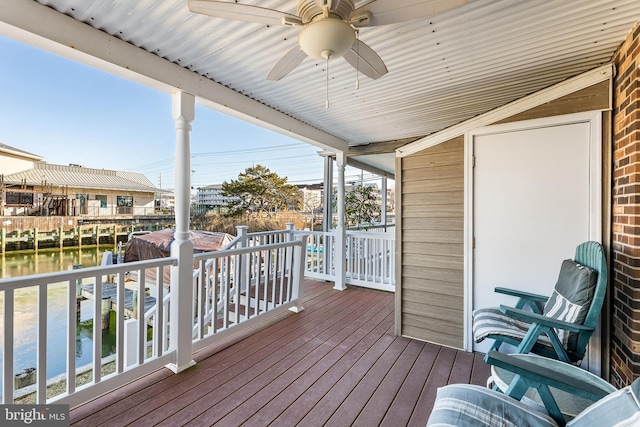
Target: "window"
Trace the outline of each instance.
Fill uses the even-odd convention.
[[[131,196],[117,196],[117,214],[127,214],[129,215],[133,213],[133,197]]]
[[[132,207],[133,205],[133,197],[131,196],[117,196],[117,206],[120,207]]]
[[[33,205],[33,193],[8,192],[6,194],[6,205]]]
[[[105,195],[96,195],[95,198],[95,200],[99,200],[100,202],[100,207],[102,208],[106,208],[107,206],[107,196]]]

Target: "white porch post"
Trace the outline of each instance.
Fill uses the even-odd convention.
[[[336,152],[336,160],[338,176],[337,191],[337,212],[338,220],[336,228],[336,246],[334,250],[336,279],[334,288],[340,290],[346,289],[346,239],[345,216],[345,170],[347,162],[346,152]]]
[[[175,216],[176,228],[174,236],[174,241],[171,246],[171,256],[178,259],[178,265],[173,267],[171,272],[170,329],[170,347],[176,351],[174,363],[167,366],[176,373],[180,372],[195,364],[192,358],[192,338],[193,316],[192,310],[193,296],[193,245],[189,238],[190,180],[191,176],[190,159],[190,136],[191,124],[195,115],[195,96],[184,92],[178,92],[173,95],[172,115],[175,122],[176,134],[175,173]]]
[[[384,230],[386,231],[387,216],[387,179],[386,177],[382,177],[381,184],[381,223],[385,226]]]
[[[325,152],[321,152],[320,155],[324,157],[323,198],[323,231],[326,232],[330,231],[333,227],[332,221],[333,213],[333,157]]]

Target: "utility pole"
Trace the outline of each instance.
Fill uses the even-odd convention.
[[[163,201],[162,182],[162,173],[160,173],[159,176],[159,180],[160,196],[159,211],[162,212],[163,206]]]
[[[4,216],[5,197],[6,195],[5,187],[4,182],[4,175],[0,173],[0,216]]]

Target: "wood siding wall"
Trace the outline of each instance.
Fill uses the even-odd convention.
[[[464,232],[464,135],[401,159],[397,162],[397,210],[400,214],[398,220],[399,229],[397,233],[399,253],[397,265],[401,266],[398,273],[396,303],[396,319],[401,325],[396,328],[402,335],[457,348],[463,348],[464,290],[463,264]],[[511,122],[586,111],[603,110],[603,224],[603,239],[607,248],[610,234],[610,186],[611,178],[610,155],[611,137],[609,129],[611,125],[610,104],[610,83],[605,81],[503,120],[499,123]]]
[[[464,140],[463,136],[402,159],[402,227],[401,231],[402,259],[402,287],[401,294],[402,316],[402,335],[458,348],[463,346],[463,284],[464,178]]]

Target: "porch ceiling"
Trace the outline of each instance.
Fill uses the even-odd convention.
[[[325,63],[308,58],[282,81],[266,81],[265,77],[275,62],[296,44],[298,29],[224,20],[190,13],[184,0],[37,0],[41,4],[52,8],[35,7],[35,0],[11,0],[0,7],[0,32],[87,62],[113,72],[115,68],[108,65],[114,53],[84,49],[85,56],[79,57],[72,52],[86,43],[86,34],[102,32],[121,40],[137,50],[122,51],[123,58],[140,49],[152,53],[163,67],[115,63],[121,70],[137,72],[140,81],[161,80],[168,91],[171,85],[195,92],[203,104],[244,118],[325,148],[354,147],[369,144],[370,150],[358,147],[357,155],[376,154],[368,159],[378,167],[393,168],[393,162],[383,161],[376,146],[383,144],[388,153],[396,146],[389,141],[410,141],[436,132],[607,62],[640,16],[640,1],[579,0],[557,1],[470,0],[467,5],[431,18],[378,27],[362,28],[359,37],[376,51],[387,65],[389,73],[375,81],[361,75],[359,90],[355,89],[355,70],[341,58],[331,61],[329,90],[330,108],[325,108]],[[41,18],[51,22],[52,10],[88,25],[80,31],[70,29],[62,16],[60,23],[43,28],[32,23]],[[295,13],[296,2],[292,0],[253,0],[243,2]],[[149,62],[150,54],[130,61]],[[122,44],[116,40],[108,49],[118,50]],[[55,41],[59,47],[37,41],[42,39]],[[172,79],[176,66],[182,67],[181,74]],[[27,13],[24,23],[14,16]],[[205,90],[207,86],[224,90]],[[100,57],[101,61],[90,60],[94,56]]]

